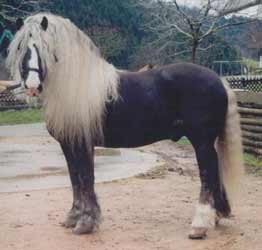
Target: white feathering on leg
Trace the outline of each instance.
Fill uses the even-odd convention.
[[[192,227],[195,228],[211,228],[215,226],[215,211],[211,206],[210,204],[201,204],[199,203],[196,208],[196,210],[194,218],[192,222]]]

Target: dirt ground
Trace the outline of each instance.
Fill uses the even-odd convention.
[[[72,234],[70,229],[66,229],[60,226],[71,203],[72,196],[70,188],[14,193],[0,194],[0,250],[47,250],[51,249],[58,250],[138,250],[189,250],[193,249],[220,250],[262,250],[262,177],[251,174],[247,175],[243,181],[243,188],[240,199],[234,210],[234,217],[229,220],[223,220],[216,229],[210,230],[206,240],[198,241],[192,241],[187,238],[199,190],[199,183],[193,151],[190,147],[176,146],[167,141],[142,148],[142,150],[156,152],[167,161],[166,165],[149,173],[125,180],[109,183],[97,184],[96,189],[100,202],[103,214],[103,220],[98,232],[91,235],[76,236]]]

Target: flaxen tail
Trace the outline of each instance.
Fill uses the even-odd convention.
[[[225,86],[227,92],[228,98],[228,108],[225,123],[224,131],[222,135],[218,139],[217,147],[219,158],[219,164],[221,180],[224,185],[227,196],[231,206],[234,198],[239,190],[241,182],[241,178],[244,172],[243,161],[243,155],[240,122],[239,114],[237,108],[237,102],[235,94],[228,86]]]

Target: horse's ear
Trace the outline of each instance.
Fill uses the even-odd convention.
[[[44,16],[41,23],[41,26],[44,31],[46,31],[48,27],[48,21],[47,17]]]
[[[16,21],[16,27],[17,31],[21,29],[21,28],[24,24],[24,22],[22,18],[18,18]]]

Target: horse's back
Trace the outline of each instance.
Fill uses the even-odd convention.
[[[151,69],[141,72],[123,72],[121,75],[122,84],[127,83],[132,89],[135,85],[139,85],[143,88],[157,88],[158,90],[162,90],[166,89],[171,93],[178,92],[182,92],[179,94],[196,95],[201,95],[201,97],[206,94],[210,91],[215,91],[218,95],[222,95],[226,96],[225,89],[222,82],[217,74],[213,71],[205,67],[196,64],[188,63],[175,63]]]
[[[196,92],[193,94],[199,94],[201,95],[206,93],[212,89],[215,89],[220,92],[225,90],[222,82],[217,74],[213,71],[205,67],[198,65],[190,63],[175,63],[177,64],[172,64],[161,67],[158,69],[156,69],[157,73],[160,77],[166,86],[168,85],[184,92],[185,90],[189,93]]]

